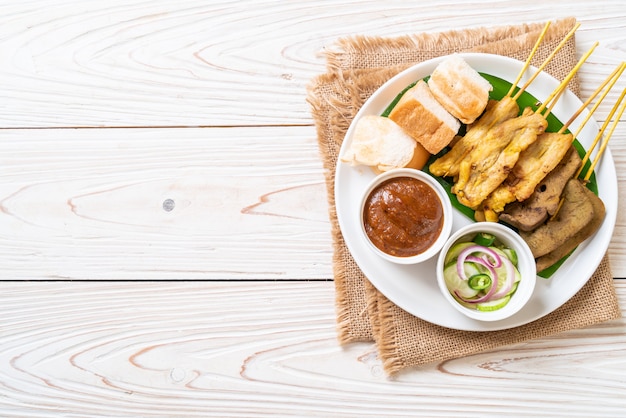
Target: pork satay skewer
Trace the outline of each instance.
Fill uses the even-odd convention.
[[[579,115],[586,107],[586,105],[598,95],[602,88],[609,84],[608,88],[582,123],[574,134],[567,134],[570,136],[571,140],[568,147],[572,144],[577,136],[583,128],[590,118],[594,111],[602,101],[619,77],[626,66],[625,64],[622,64],[612,73],[592,95],[589,100],[582,104],[575,113],[575,115]],[[568,130],[569,126],[576,118],[572,117],[554,134],[547,134],[550,135],[565,135],[565,132]],[[555,97],[549,108],[548,106],[543,116],[547,117],[551,111],[552,108],[566,89],[563,87]],[[544,154],[538,160],[551,157],[551,155]],[[522,154],[521,159],[526,158],[526,155]],[[564,154],[567,150],[563,150]]]
[[[549,173],[565,154],[573,141],[574,136],[564,134],[568,127],[567,123],[555,134],[538,135],[537,139],[541,141],[549,140],[559,142],[561,145],[554,144],[554,148],[550,154],[558,154],[558,158],[555,159],[556,155],[540,155],[546,151],[544,144],[531,144],[528,149],[521,152],[517,161],[516,165],[529,158],[535,162],[545,160],[543,170],[542,171],[534,170],[532,171]],[[580,68],[597,47],[597,41],[592,48],[582,57],[576,65],[549,97],[534,113],[539,114],[546,119],[560,98],[565,92],[569,83]],[[523,200],[527,198],[530,192],[524,192],[519,195],[513,194],[518,200]],[[541,181],[543,179],[538,176],[532,176],[533,180],[526,181],[526,185]],[[531,187],[525,187],[529,190],[534,188],[536,184]],[[554,135],[558,135],[561,139],[557,140]],[[521,180],[524,184],[524,179],[519,177],[518,181]],[[562,139],[567,139],[566,143]],[[512,173],[516,172],[514,168]],[[545,113],[541,114],[545,109]],[[539,156],[534,154],[539,153]]]
[[[505,205],[516,200],[524,200],[529,197],[528,192],[533,189],[543,180],[543,176],[552,171],[567,152],[576,137],[595,109],[592,111],[581,125],[576,134],[565,134],[569,126],[576,118],[572,117],[555,133],[544,133],[538,137],[536,143],[531,145],[527,150],[520,154],[518,161],[509,175],[508,179],[485,200],[483,207],[486,219],[495,221],[498,217],[497,213],[504,210]],[[590,98],[580,106],[574,115],[579,115],[586,107],[602,90],[609,83],[608,88],[598,102],[595,107],[600,103],[617,80],[621,74],[624,65],[620,65],[594,92]],[[547,117],[551,111],[552,107],[566,90],[565,83],[561,83],[557,94],[543,116]]]
[[[578,117],[591,101],[606,87],[605,91],[591,109],[576,131],[572,136],[572,142],[576,139],[595,111],[605,98],[626,69],[626,62],[622,62],[605,80],[579,108],[569,120],[562,126],[558,132],[559,134],[563,134],[568,129],[570,124]],[[573,176],[576,178],[580,175],[585,163],[588,159],[590,154],[598,140],[599,139],[594,140],[594,144],[587,153],[584,158],[577,173]],[[562,198],[555,212],[552,216],[553,219],[558,212],[563,202]],[[610,120],[614,112],[613,110],[608,119]],[[589,169],[589,173],[593,173],[593,169]],[[596,137],[599,138],[601,133]]]
[[[574,178],[578,178],[582,171],[586,162],[590,157],[591,152],[602,136],[606,128],[626,95],[626,87],[622,92],[619,99],[617,100],[603,125],[600,129],[594,140],[594,144],[589,149],[585,155],[579,169],[573,177]],[[617,118],[615,119],[614,124],[610,130],[609,133],[602,143],[601,148],[596,156],[592,165],[586,173],[584,178],[582,180],[583,184],[587,183],[592,174],[595,167],[599,161],[601,156],[605,149],[612,134],[620,120],[626,106],[626,100],[620,110]],[[563,203],[563,197],[551,218],[554,219],[557,215]]]

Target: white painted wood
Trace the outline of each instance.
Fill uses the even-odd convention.
[[[294,2],[243,0],[238,1],[98,0],[74,1],[40,0],[5,2],[0,7],[0,127],[101,126],[202,126],[278,124],[311,124],[311,118],[305,98],[305,87],[312,77],[324,71],[324,59],[318,53],[341,37],[356,34],[394,36],[423,31],[440,31],[469,27],[542,21],[572,15],[583,23],[577,34],[581,54],[597,40],[602,43],[581,73],[584,94],[588,95],[611,70],[610,66],[626,59],[626,4],[621,0],[603,0],[601,8],[595,1],[553,0],[548,7],[544,0],[512,1],[462,1],[438,0],[434,5],[398,0],[343,1],[311,0]]]
[[[325,182],[313,127],[178,129],[0,130],[0,249],[0,279],[146,280],[245,279],[315,279],[332,277],[332,254]],[[166,201],[173,201],[174,208],[166,211]]]
[[[383,372],[373,344],[365,343],[339,347],[335,339],[334,294],[333,282],[231,283],[198,282],[176,283],[20,283],[5,283],[0,297],[0,410],[3,417],[25,416],[34,417],[81,416],[97,417],[320,416],[346,417],[350,416],[389,417],[421,416],[472,417],[482,416],[617,417],[626,409],[626,323],[623,319],[456,360],[427,365],[388,379]],[[621,307],[626,308],[626,284],[617,282]]]
[[[452,361],[420,367],[390,379],[384,375],[372,343],[341,347],[336,343],[333,282],[307,282],[332,277],[332,255],[323,171],[305,93],[307,82],[325,70],[321,51],[337,38],[357,34],[396,36],[414,32],[539,21],[573,15],[583,23],[576,36],[580,56],[597,40],[601,44],[580,72],[584,98],[626,57],[626,4],[622,1],[439,1],[428,5],[415,1],[251,1],[28,0],[0,2],[0,354],[0,417],[234,417],[238,416],[619,417],[626,409],[626,323],[623,319]],[[610,249],[614,275],[626,278],[626,216],[621,209]],[[620,209],[625,197],[626,129],[622,122],[611,141],[620,185]],[[618,93],[612,93],[596,114],[602,123]],[[626,308],[626,284],[615,280],[622,309]]]

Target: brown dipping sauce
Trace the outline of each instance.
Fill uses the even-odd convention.
[[[443,206],[436,192],[428,185],[420,180],[410,177],[400,177],[387,180],[376,187],[367,198],[364,207],[364,226],[367,234],[374,245],[384,252],[394,256],[403,257],[409,257],[422,253],[432,246],[439,236],[443,226]]]

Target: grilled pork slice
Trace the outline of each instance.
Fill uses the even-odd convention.
[[[585,190],[585,188],[578,179],[570,179],[565,187],[563,195],[564,200],[555,217],[551,218],[549,221],[530,232],[520,231],[520,235],[526,242],[529,246],[535,258],[538,258],[552,252],[576,235],[586,225],[591,222],[594,216],[594,208]]]
[[[471,208],[477,208],[507,177],[517,162],[521,152],[528,148],[547,127],[547,122],[541,114],[535,113],[528,107],[521,116],[507,120],[489,130],[482,142],[470,158],[464,158],[460,163],[459,174],[455,184],[452,188],[452,192],[456,194],[460,203]]]
[[[519,111],[519,107],[515,100],[507,96],[500,101],[490,100],[484,113],[475,123],[468,127],[465,135],[455,142],[451,149],[445,154],[433,162],[429,167],[430,172],[437,176],[446,177],[454,177],[458,175],[461,161],[467,157],[471,159],[473,154],[480,152],[478,149],[490,129],[497,125],[518,115]]]
[[[513,190],[515,197],[518,201],[526,200],[534,191],[536,187],[545,177],[549,173],[558,165],[571,147],[573,138],[572,134],[552,133],[545,132],[538,137],[536,141],[520,154],[520,158],[507,179],[507,185]]]
[[[579,183],[582,190],[590,202],[593,208],[593,215],[592,220],[585,225],[582,229],[577,232],[564,243],[549,253],[536,259],[537,271],[541,271],[551,266],[576,248],[580,244],[595,233],[601,226],[606,213],[602,200],[586,187],[576,180],[570,180]]]
[[[571,145],[568,151],[556,167],[539,183],[531,196],[527,199],[521,202],[516,202],[506,205],[503,212],[499,214],[499,219],[523,231],[531,231],[547,220],[548,216],[553,215],[558,207],[563,190],[569,179],[573,177],[579,168],[582,162],[578,153]]]
[[[482,204],[487,220],[498,221],[498,214],[502,212],[507,204],[516,201],[524,201],[532,195],[538,185],[560,162],[571,147],[572,139],[572,134],[567,134],[548,132],[544,132],[525,150],[520,153],[519,159],[506,179]]]

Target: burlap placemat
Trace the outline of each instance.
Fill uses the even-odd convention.
[[[543,23],[504,27],[471,29],[432,34],[420,34],[391,39],[387,38],[357,36],[340,40],[325,51],[328,64],[328,72],[315,78],[308,87],[308,98],[317,127],[319,147],[325,166],[334,252],[333,260],[337,310],[338,337],[341,344],[362,341],[375,341],[385,370],[390,375],[407,367],[454,358],[617,318],[621,316],[608,259],[605,255],[595,274],[577,295],[556,311],[532,323],[508,330],[487,332],[458,331],[438,326],[415,317],[396,306],[372,286],[356,264],[346,246],[337,221],[334,200],[334,176],[341,143],[353,117],[368,97],[389,78],[411,65],[437,56],[466,51],[495,53],[525,61],[545,24]],[[537,67],[541,64],[576,23],[575,18],[567,18],[552,23],[533,61]],[[577,62],[574,37],[552,60],[546,71],[562,81]],[[577,95],[580,91],[577,78],[573,78],[570,87]]]

